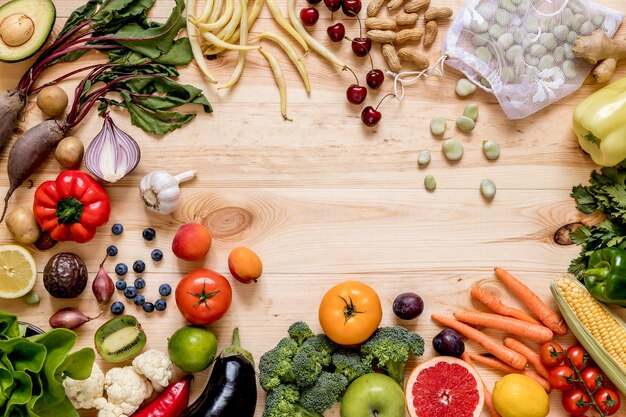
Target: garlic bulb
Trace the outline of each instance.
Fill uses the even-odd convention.
[[[168,214],[173,212],[176,208],[179,202],[180,196],[180,191],[179,184],[194,178],[198,171],[192,170],[174,176],[165,171],[154,171],[143,177],[139,184],[140,194],[147,208],[161,214]]]

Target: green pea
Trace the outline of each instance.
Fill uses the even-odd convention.
[[[40,303],[40,296],[36,293],[31,291],[23,297],[24,302],[27,304],[32,305],[36,305]]]
[[[489,200],[493,199],[496,193],[496,186],[494,182],[490,179],[484,179],[480,184],[480,191],[484,198]]]
[[[498,144],[494,141],[490,140],[487,140],[482,143],[483,152],[485,156],[488,160],[495,160],[499,158],[500,154],[500,148]]]
[[[452,139],[447,139],[442,145],[442,150],[447,160],[451,161],[455,161],[460,160],[463,155],[463,147],[461,143],[457,141]]]
[[[418,156],[417,161],[418,166],[422,167],[427,165],[430,163],[431,159],[431,155],[429,151],[425,150],[419,152]]]
[[[475,121],[471,118],[467,116],[459,116],[456,121],[456,126],[462,131],[466,133],[470,133],[475,127]]]
[[[470,103],[465,106],[464,110],[463,115],[464,116],[471,118],[474,122],[476,122],[479,114],[479,109],[477,104],[473,103]]]
[[[476,85],[469,80],[465,78],[460,78],[457,82],[455,90],[456,94],[463,97],[468,96],[474,93],[476,89]]]
[[[433,135],[440,136],[444,134],[446,129],[446,119],[442,117],[435,117],[431,119],[430,125],[430,129]]]
[[[427,190],[432,191],[436,189],[436,181],[433,175],[427,175],[424,179],[424,185]]]

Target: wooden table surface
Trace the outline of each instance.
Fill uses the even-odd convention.
[[[110,221],[89,244],[61,243],[48,252],[33,250],[40,274],[52,253],[71,250],[85,258],[92,279],[108,245],[118,245],[119,255],[105,264],[113,276],[114,263],[146,259],[146,298],[157,298],[159,283],[176,284],[185,273],[202,266],[214,269],[230,277],[234,292],[232,307],[226,317],[209,327],[219,338],[220,348],[228,344],[233,326],[239,326],[243,344],[258,358],[284,336],[289,323],[305,319],[316,332],[321,330],[316,316],[322,294],[333,285],[347,279],[363,280],[378,291],[384,306],[383,325],[401,323],[426,338],[426,359],[434,355],[430,340],[441,329],[428,318],[434,312],[447,314],[472,305],[468,295],[472,285],[484,281],[507,301],[516,304],[492,275],[494,265],[509,269],[552,304],[549,282],[564,273],[570,260],[577,255],[578,247],[563,247],[553,243],[553,234],[561,225],[581,219],[569,195],[572,186],[586,181],[594,165],[579,149],[570,122],[575,105],[599,87],[588,85],[535,115],[519,121],[507,120],[494,97],[479,90],[466,100],[455,95],[454,87],[459,74],[447,69],[444,77],[425,78],[408,87],[405,101],[388,100],[382,107],[383,119],[376,129],[365,128],[359,118],[361,107],[346,103],[345,88],[354,80],[349,72],[340,73],[313,53],[306,55],[313,91],[308,97],[296,72],[283,54],[276,53],[287,76],[289,122],[280,117],[278,92],[269,68],[259,53],[249,53],[245,71],[236,88],[219,92],[205,84],[193,62],[182,71],[181,81],[201,87],[214,107],[214,114],[200,114],[191,124],[164,137],[154,137],[131,125],[124,111],[114,112],[115,122],[139,142],[143,156],[137,169],[125,179],[107,188],[113,205]],[[138,182],[143,175],[159,168],[175,173],[197,168],[199,177],[183,186],[183,203],[172,215],[157,215],[144,209],[138,195]],[[52,299],[39,281],[35,289],[43,296],[39,306],[27,306],[20,300],[2,300],[0,309],[19,314],[20,318],[48,329],[47,318],[60,307],[79,306],[88,314],[96,314],[97,308],[89,289],[77,300]],[[213,230],[213,245],[206,259],[196,262],[178,261],[170,251],[171,240],[179,224],[199,221]],[[185,324],[170,296],[167,312],[147,314],[127,302],[127,312],[138,316],[148,336],[147,348],[166,349],[168,336]],[[227,257],[233,246],[251,247],[263,258],[264,275],[257,285],[242,285],[228,274]],[[448,118],[446,137],[461,140],[466,152],[459,163],[447,162],[440,151],[441,141],[430,136],[429,121],[434,115]],[[412,290],[425,298],[426,312],[414,322],[399,322],[390,308],[396,294]],[[454,129],[454,121],[469,101],[479,103],[480,115],[475,131],[468,135]],[[13,87],[31,61],[15,64],[0,64],[0,88]],[[330,45],[364,79],[370,63],[351,54],[348,42]],[[216,78],[224,84],[234,67],[236,52],[208,63]],[[87,145],[100,129],[101,120],[94,113],[72,133]],[[56,176],[61,168],[51,156],[32,178],[35,186]],[[78,329],[80,346],[93,346],[92,335],[111,313]],[[480,150],[483,139],[499,142],[502,152],[498,161],[487,161]],[[32,100],[17,130],[29,128],[44,118]],[[495,199],[489,203],[480,196],[479,185],[483,178],[492,178],[499,187]],[[57,32],[79,0],[57,0]],[[34,189],[24,186],[14,194],[11,207],[31,206]],[[322,6],[320,21],[313,28],[314,36],[329,45],[325,32],[331,16]],[[277,28],[266,8],[251,32]],[[434,46],[426,52],[433,62],[438,57],[448,24],[444,23]],[[169,14],[173,1],[159,0],[152,13],[160,20]],[[389,77],[381,89],[367,98],[366,104],[374,104],[393,89]],[[59,65],[47,72],[50,79],[88,61],[84,59],[74,63]],[[416,168],[417,153],[424,149],[432,152],[432,161],[427,168]],[[565,416],[558,393],[552,393],[552,416]],[[436,192],[425,191],[422,178],[430,173],[438,180]],[[155,227],[158,237],[150,243],[140,237],[144,227]],[[152,248],[162,248],[166,257],[158,265],[149,260]],[[602,4],[626,12],[626,5],[618,0],[598,0]],[[433,0],[434,5],[460,8],[462,0]],[[480,373],[491,386],[500,376],[480,367]],[[196,379],[193,397],[202,389],[208,371]],[[356,36],[357,25],[341,16],[350,36]],[[112,236],[109,225],[123,223],[124,235]],[[0,228],[0,243],[12,243],[4,224]],[[372,48],[375,65],[383,67],[379,47]],[[260,389],[257,416],[262,414],[265,395]],[[7,151],[0,156],[0,172],[5,172]],[[9,181],[1,175],[0,190],[3,194]],[[69,93],[77,81],[73,79],[63,83]],[[620,66],[614,80],[626,75],[626,67]],[[573,343],[571,335],[560,340],[566,345]],[[81,416],[96,416],[94,411],[82,411]],[[623,26],[616,36],[624,37],[626,30]],[[124,297],[117,291],[113,300]],[[278,2],[285,11],[286,0]],[[473,343],[467,348],[480,351]]]

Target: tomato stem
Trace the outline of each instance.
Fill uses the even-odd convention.
[[[189,294],[199,299],[194,305],[194,308],[200,305],[200,304],[204,304],[208,309],[209,307],[207,301],[211,298],[216,295],[221,291],[219,290],[213,292],[207,293],[205,288],[206,286],[206,279],[203,283],[202,292],[200,293],[194,293],[190,291],[186,292]]]
[[[590,400],[587,404],[593,405],[593,406],[599,414],[600,417],[606,417],[606,414],[602,412],[602,410],[595,400],[592,392],[588,388],[582,379],[580,371],[576,366],[571,359],[570,355],[565,351],[563,353],[572,366],[573,371],[577,377],[572,381],[582,382],[580,384],[590,399]],[[589,358],[588,354],[585,354],[583,360],[583,365],[581,369],[585,367]]]
[[[351,297],[349,297],[349,302],[343,297],[340,294],[339,296],[345,304],[346,306],[343,311],[345,319],[344,324],[347,323],[350,318],[357,314],[365,313],[365,311],[358,311],[356,307],[355,308],[354,303]]]

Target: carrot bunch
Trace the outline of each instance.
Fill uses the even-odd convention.
[[[471,364],[476,362],[490,367],[504,373],[521,373],[534,379],[549,393],[552,389],[548,381],[548,371],[541,361],[539,354],[517,339],[506,337],[503,343],[471,326],[482,326],[503,331],[511,335],[542,344],[552,340],[554,335],[564,335],[567,331],[567,327],[563,319],[546,305],[537,295],[524,284],[502,268],[495,268],[495,275],[537,318],[525,312],[504,304],[486,289],[476,286],[470,292],[470,296],[487,307],[494,313],[464,310],[460,310],[454,313],[454,318],[434,314],[430,317],[440,324],[454,330],[482,346],[492,356],[486,356],[468,352],[462,358]],[[533,367],[534,371],[527,368],[528,364]],[[493,417],[493,412],[489,410]]]

